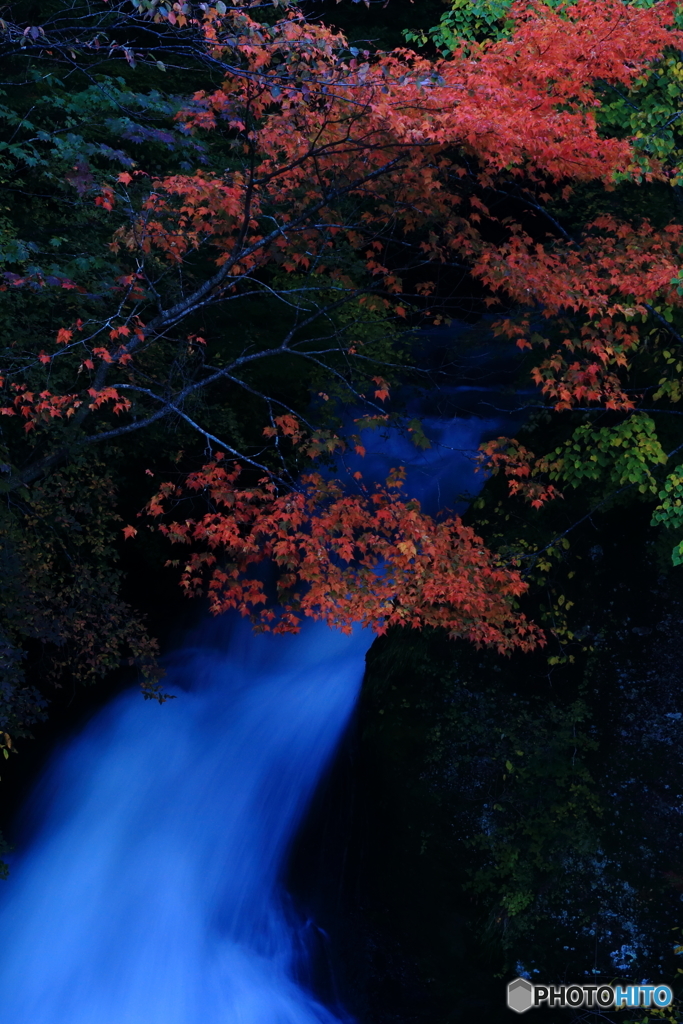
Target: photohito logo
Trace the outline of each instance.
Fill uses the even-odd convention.
[[[518,1013],[523,1013],[530,1009],[543,1005],[554,1007],[596,1007],[602,1009],[625,1007],[666,1007],[672,1003],[673,997],[671,988],[666,985],[635,984],[631,985],[568,985],[554,986],[533,984],[525,979],[519,977],[508,985],[507,996],[508,1007]]]

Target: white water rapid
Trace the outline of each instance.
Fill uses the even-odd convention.
[[[15,867],[0,921],[0,1019],[17,1024],[316,1024],[336,1019],[291,981],[295,948],[293,932],[278,891],[279,874],[285,850],[352,709],[361,682],[368,637],[347,637],[315,624],[297,637],[254,637],[239,627],[227,650],[185,650],[169,682],[191,687],[160,708],[130,692],[105,709],[56,761],[38,798],[45,816],[39,835]]]
[[[334,1024],[342,1018],[320,1004],[295,981],[295,962],[302,949],[280,884],[290,842],[349,719],[362,681],[365,654],[373,635],[357,630],[351,638],[311,624],[297,637],[253,636],[245,626],[228,623],[217,645],[218,626],[207,627],[206,637],[170,659],[168,688],[179,696],[161,707],[133,692],[120,696],[94,718],[76,738],[55,755],[30,804],[31,838],[12,858],[10,879],[0,883],[0,1021],[10,1024]],[[389,451],[374,456],[378,476],[410,455],[408,490],[433,506],[481,483],[466,455],[495,424],[461,418],[433,428],[445,446],[426,453]]]

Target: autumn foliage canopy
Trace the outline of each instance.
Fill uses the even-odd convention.
[[[369,425],[389,422],[393,380],[401,367],[386,342],[417,322],[439,322],[440,281],[454,266],[467,273],[493,309],[508,309],[497,330],[523,348],[540,350],[531,372],[541,400],[558,410],[594,406],[627,413],[635,407],[626,376],[643,343],[639,326],[655,308],[680,306],[681,226],[657,229],[600,215],[575,239],[542,215],[552,201],[567,197],[576,183],[673,181],[672,171],[633,142],[602,131],[598,115],[606,86],[627,91],[666,49],[683,45],[669,0],[645,8],[615,0],[582,0],[556,9],[520,0],[510,10],[515,26],[510,38],[463,43],[446,58],[421,56],[407,49],[382,54],[350,48],[343,36],[288,5],[268,13],[248,2],[204,7],[198,15],[178,2],[165,13],[168,32],[184,33],[212,70],[214,82],[181,102],[174,119],[188,146],[215,139],[224,164],[164,174],[139,165],[79,187],[110,225],[109,254],[118,271],[99,307],[55,326],[33,354],[19,346],[4,357],[1,413],[28,434],[29,455],[12,466],[6,489],[23,489],[75,455],[168,422],[182,424],[210,451],[201,466],[178,467],[174,480],[161,484],[126,538],[151,524],[190,553],[178,564],[186,591],[208,593],[213,611],[236,608],[266,628],[296,629],[305,615],[345,628],[357,620],[382,632],[392,625],[435,626],[503,650],[542,642],[542,634],[517,608],[526,586],[519,564],[499,558],[457,515],[430,518],[402,490],[400,466],[384,485],[310,469],[312,459],[333,460],[360,441],[258,383],[257,367],[299,366],[310,378],[318,407],[338,401]],[[561,493],[549,461],[539,468],[534,455],[503,440],[487,448],[493,470],[504,469],[516,489],[540,505]],[[257,439],[202,419],[202,395],[248,393],[264,411]],[[236,310],[272,301],[282,314],[267,337],[246,338],[217,360],[208,353]],[[87,292],[82,282],[33,270],[6,276],[4,288]],[[540,211],[542,228],[497,209],[493,201],[514,188]],[[277,615],[254,565],[267,560],[276,566]],[[140,3],[137,15],[156,25],[160,9]]]

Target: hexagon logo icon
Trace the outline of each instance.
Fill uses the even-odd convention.
[[[530,982],[522,978],[518,977],[508,985],[507,996],[507,1003],[509,1008],[518,1013],[524,1013],[533,1006],[533,987]]]

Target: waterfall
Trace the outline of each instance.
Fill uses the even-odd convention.
[[[359,631],[351,638],[314,624],[295,637],[255,637],[239,626],[228,650],[187,649],[169,681],[180,697],[160,708],[132,693],[113,701],[58,758],[37,798],[44,816],[40,830],[15,869],[1,916],[0,1018],[19,1024],[322,1024],[336,1019],[293,983],[295,939],[278,886],[283,857],[319,777],[334,750],[358,694],[369,639]]]
[[[342,1012],[326,1009],[296,981],[296,952],[302,948],[280,883],[289,845],[349,718],[362,680],[365,652],[373,637],[360,629],[348,637],[311,623],[297,636],[254,636],[242,622],[209,626],[190,645],[171,657],[167,689],[179,696],[161,707],[133,692],[124,694],[99,713],[71,743],[56,753],[30,805],[31,838],[13,859],[10,880],[0,884],[0,1019],[15,1024],[336,1024]],[[420,453],[406,445],[367,456],[379,476],[400,461],[409,465],[407,490],[433,507],[484,481],[473,476],[470,452],[500,422],[463,419],[431,425],[442,446]]]

